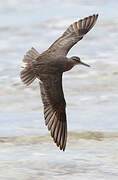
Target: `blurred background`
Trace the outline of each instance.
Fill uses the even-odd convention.
[[[117,0],[107,1],[109,0],[30,0],[0,0],[0,81],[0,180],[28,180],[33,179],[37,180],[54,179],[62,180],[67,178],[76,180],[103,180],[108,179],[117,180],[118,170],[118,82],[118,4]],[[98,21],[91,31],[76,45],[69,52],[68,56],[77,55],[85,62],[91,65],[91,68],[82,67],[76,67],[63,75],[63,85],[65,96],[67,103],[68,132],[68,140],[66,152],[60,152],[53,142],[47,129],[44,124],[43,109],[38,81],[36,81],[28,87],[22,84],[19,75],[23,57],[28,50],[32,47],[36,48],[40,53],[47,49],[66,29],[71,23],[85,17],[97,13],[99,14]]]

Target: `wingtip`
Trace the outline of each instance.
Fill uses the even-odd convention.
[[[97,16],[100,14],[96,13],[90,16],[94,16],[93,15]]]
[[[99,14],[98,13],[94,15],[96,15],[96,18],[98,18]]]
[[[65,115],[58,113],[60,114],[57,114],[57,111],[52,113],[51,114],[52,110],[49,109],[51,108],[46,108],[46,110],[44,110],[44,114],[46,125],[47,126],[49,131],[50,131],[51,137],[52,137],[54,142],[59,149],[63,151],[65,151],[67,138],[67,127],[65,119]],[[64,121],[64,122],[62,121],[63,119]],[[49,115],[50,113],[50,117]],[[58,117],[56,116],[58,115]],[[48,120],[49,118],[49,122]]]
[[[92,17],[93,17],[93,16],[97,18],[98,18],[99,14],[97,13],[95,14],[93,14],[85,18]]]
[[[96,18],[97,21],[99,14],[97,13],[98,14],[94,14]]]

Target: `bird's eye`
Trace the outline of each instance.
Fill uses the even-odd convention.
[[[73,56],[73,60],[77,61],[76,60],[78,59],[74,57]]]
[[[72,58],[74,59],[73,60],[78,61],[80,60],[76,58]]]

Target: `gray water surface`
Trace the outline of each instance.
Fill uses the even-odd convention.
[[[0,17],[1,21],[0,28],[0,180],[37,180],[54,179],[63,180],[67,179],[80,180],[118,180],[118,82],[118,10],[118,4],[117,0],[110,1],[102,0],[104,1],[97,0],[93,1],[83,0],[62,0],[46,0],[42,1],[34,0],[27,1],[27,0],[6,0],[0,2]],[[44,124],[43,111],[38,81],[34,82],[31,86],[25,87],[20,80],[19,75],[21,68],[22,59],[24,55],[32,46],[40,52],[47,49],[51,43],[61,35],[72,22],[84,17],[88,16],[95,13],[99,13],[99,17],[97,22],[93,29],[69,52],[68,56],[77,55],[84,61],[92,66],[90,68],[82,67],[75,67],[70,71],[64,74],[63,79],[63,87],[67,104],[68,134],[68,141],[65,153],[61,152],[54,144],[47,129]]]

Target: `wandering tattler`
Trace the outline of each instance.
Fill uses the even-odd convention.
[[[60,149],[64,151],[66,146],[67,138],[67,132],[66,109],[66,103],[64,97],[62,85],[62,78],[63,72],[69,71],[71,69],[76,65],[81,65],[81,64],[89,67],[89,65],[81,61],[80,58],[75,56],[68,58],[66,56],[68,52],[77,42],[81,40],[86,33],[94,26],[98,17],[98,14],[97,14],[85,18],[71,24],[67,29],[47,50],[40,54],[39,53],[38,51],[33,48],[27,52],[25,56],[24,57],[23,62],[26,64],[22,67],[24,68],[21,72],[20,77],[24,84],[28,85],[32,83],[36,78],[39,79],[39,80],[41,95],[44,107],[44,113],[45,123],[50,131],[53,139],[56,144]]]

